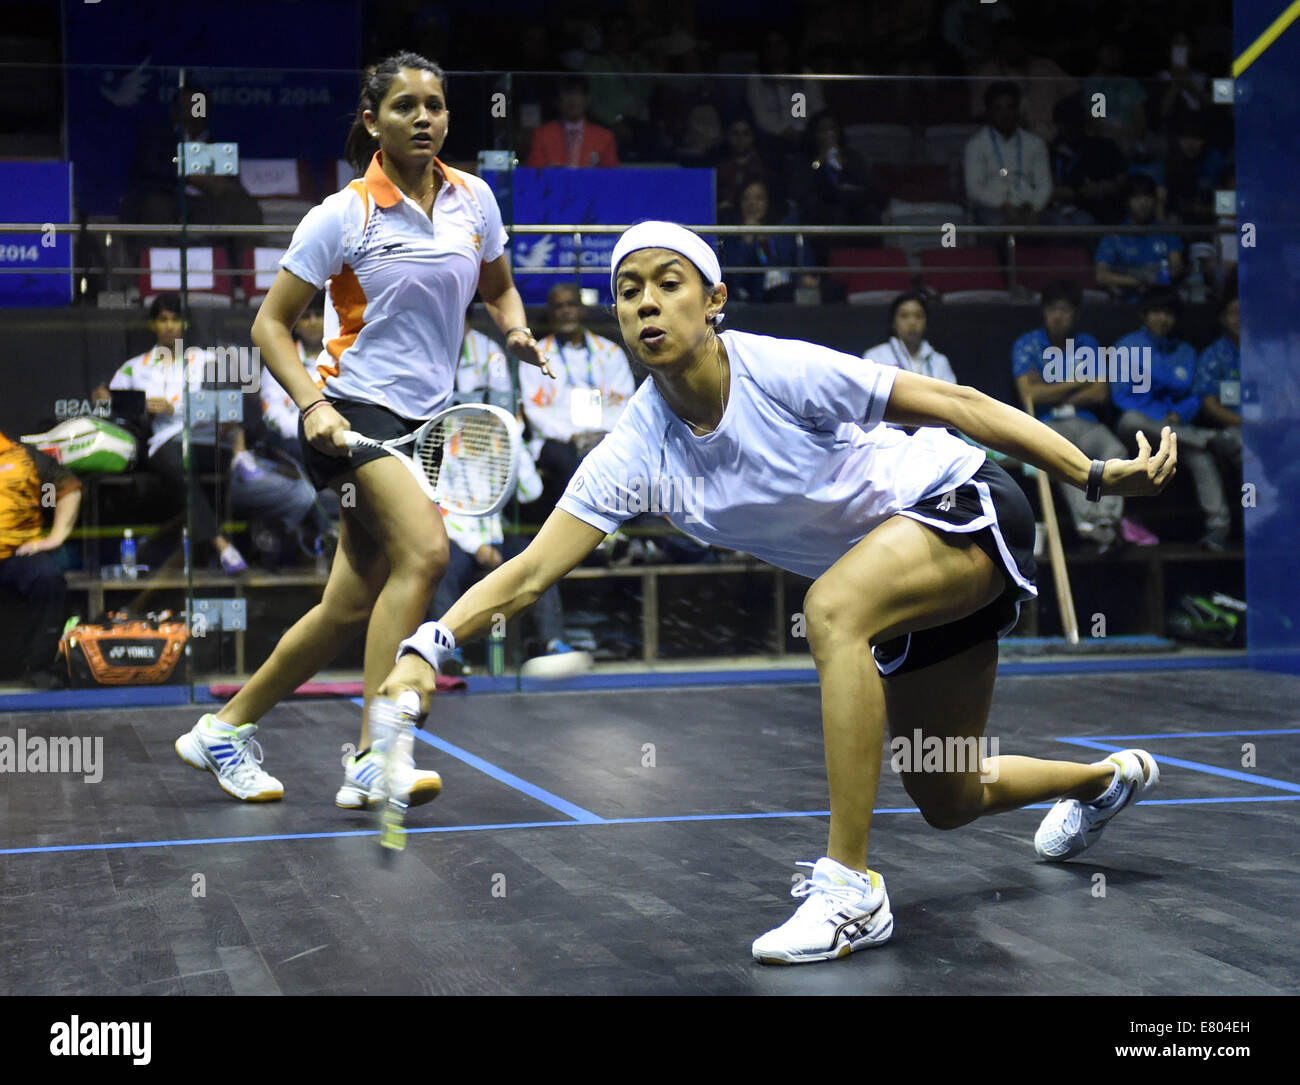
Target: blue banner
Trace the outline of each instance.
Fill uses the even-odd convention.
[[[175,154],[174,124],[169,113],[183,65],[188,83],[209,91],[206,107],[211,141],[238,142],[241,158],[309,159],[321,192],[337,190],[334,163],[340,156],[357,102],[361,32],[360,0],[319,0],[309,5],[282,0],[160,4],[144,0],[117,0],[101,3],[64,0],[68,151],[76,166],[76,205],[91,215],[118,214],[129,186],[156,185],[171,169],[170,156]]]
[[[715,174],[712,169],[642,169],[623,167],[613,169],[521,168],[509,173],[484,172],[484,176],[496,194],[508,226],[558,224],[601,225],[633,224],[646,219],[662,219],[690,225],[716,223]],[[581,286],[598,290],[601,304],[613,303],[608,287],[608,265],[618,234],[582,234],[580,252],[575,246],[572,234],[512,234],[511,263],[516,284],[526,304],[544,303],[549,288],[560,281],[574,282],[573,268],[605,268],[581,274]],[[528,273],[537,268],[567,268],[572,272],[566,275]]]
[[[72,298],[72,274],[55,272],[48,269],[72,267],[73,239],[69,234],[48,230],[40,233],[0,234],[0,307],[39,307],[68,305]],[[0,191],[5,192],[5,214],[10,221],[40,225],[71,222],[71,166],[65,162],[34,162],[0,161]]]

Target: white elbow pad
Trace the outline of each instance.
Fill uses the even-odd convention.
[[[398,661],[407,653],[414,653],[420,656],[438,671],[441,671],[442,665],[456,651],[456,641],[450,630],[440,622],[432,621],[422,624],[411,636],[400,643],[396,657]]]

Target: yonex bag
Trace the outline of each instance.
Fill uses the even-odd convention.
[[[83,473],[122,473],[133,467],[136,457],[136,439],[127,429],[99,418],[81,417],[65,421],[43,434],[25,435],[21,438],[23,442],[49,455],[68,469]]]
[[[109,613],[101,623],[81,623],[67,630],[60,641],[59,654],[64,659],[72,686],[79,687],[161,684],[167,682],[184,650],[188,635],[187,626],[167,611],[141,618],[122,611]]]

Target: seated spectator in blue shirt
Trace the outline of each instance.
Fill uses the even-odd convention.
[[[1200,422],[1218,435],[1211,445],[1220,455],[1240,466],[1242,451],[1241,427],[1240,330],[1240,312],[1238,296],[1234,287],[1221,300],[1219,318],[1225,334],[1205,348],[1198,361],[1194,391],[1200,398]]]
[[[1082,292],[1076,283],[1064,280],[1047,284],[1041,296],[1043,326],[1020,336],[1012,347],[1012,367],[1017,389],[1028,411],[1031,405],[1035,416],[1095,459],[1128,458],[1123,446],[1091,409],[1109,400],[1105,373],[1099,373],[1100,347],[1094,336],[1074,331]],[[1083,492],[1071,486],[1061,486],[1078,537],[1105,553],[1118,543],[1123,515],[1123,498],[1112,494],[1090,503]]]
[[[1182,306],[1176,291],[1168,287],[1154,287],[1144,298],[1140,309],[1144,327],[1116,342],[1117,355],[1107,360],[1117,371],[1111,382],[1111,397],[1122,413],[1116,428],[1122,440],[1136,448],[1136,433],[1143,432],[1149,441],[1159,442],[1162,428],[1169,425],[1177,437],[1179,462],[1190,470],[1205,523],[1205,533],[1200,543],[1209,550],[1225,549],[1231,518],[1211,443],[1216,432],[1192,424],[1200,409],[1200,397],[1194,390],[1197,366],[1196,352],[1188,343],[1173,337]]]
[[[1177,282],[1182,276],[1184,269],[1183,242],[1174,234],[1116,234],[1103,236],[1096,253],[1096,281],[1126,301],[1137,301],[1143,288]],[[1129,180],[1127,194],[1129,213],[1127,223],[1141,226],[1155,223],[1157,191],[1155,181],[1146,175],[1133,175]]]
[[[723,267],[766,267],[766,271],[728,275],[728,285],[739,300],[754,301],[790,302],[794,299],[795,280],[791,270],[798,262],[794,237],[789,234],[774,235],[756,233],[727,236],[719,245]],[[742,189],[740,204],[740,225],[772,225],[779,221],[772,211],[770,193],[765,181],[754,180]]]

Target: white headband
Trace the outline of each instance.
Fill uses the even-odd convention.
[[[615,286],[619,264],[632,252],[652,248],[661,248],[683,255],[700,271],[711,287],[717,285],[722,279],[720,264],[712,248],[695,233],[677,224],[663,221],[645,221],[631,227],[621,235],[613,250],[611,258],[610,294],[615,294]]]

